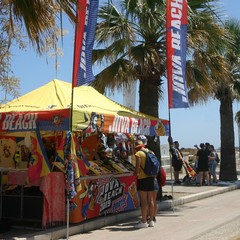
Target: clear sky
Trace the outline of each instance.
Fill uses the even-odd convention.
[[[64,38],[63,47],[64,55],[58,59],[60,65],[59,66],[57,72],[54,66],[55,62],[55,59],[38,57],[31,48],[24,51],[19,51],[18,49],[14,49],[14,55],[12,64],[14,75],[21,79],[21,94],[24,94],[47,83],[55,78],[69,82],[71,82],[72,76],[73,48],[74,37],[73,34],[73,28],[68,24],[62,27],[69,29],[69,34]],[[219,103],[218,101],[209,101],[206,105],[184,109],[174,109],[170,110],[171,122],[171,130],[173,139],[180,142],[181,147],[193,147],[194,144],[204,142],[209,142],[217,148],[220,146],[220,126]],[[239,18],[240,0],[218,0],[222,4],[228,16],[231,17]],[[161,103],[160,101],[160,118],[168,119],[169,115],[167,100],[167,96]],[[112,98],[122,104],[122,99],[121,94],[116,93]],[[238,130],[235,123],[235,145],[239,146],[238,135]],[[235,103],[234,106],[234,114],[240,109],[239,104]],[[167,143],[167,137],[161,137],[161,143]],[[0,97],[3,95],[0,91]]]

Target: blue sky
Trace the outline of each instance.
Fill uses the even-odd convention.
[[[14,55],[12,64],[14,75],[21,79],[21,94],[24,94],[47,83],[55,78],[69,82],[71,82],[72,76],[73,48],[74,37],[73,36],[73,30],[70,25],[62,26],[69,29],[69,34],[64,38],[63,47],[64,56],[58,59],[60,65],[57,71],[54,66],[55,62],[55,59],[40,57],[36,56],[36,55],[31,47],[25,51],[19,51],[18,49],[14,49]],[[204,105],[186,109],[173,109],[170,111],[172,136],[174,140],[179,140],[181,147],[193,147],[194,144],[204,142],[209,142],[217,148],[220,146],[220,126],[219,103],[218,101],[211,101]],[[240,0],[221,0],[218,2],[222,3],[227,15],[231,17],[239,18]],[[159,112],[161,118],[168,119],[168,113],[167,96],[160,104]],[[109,96],[114,100],[122,103],[122,93],[115,92],[114,96]],[[237,147],[239,143],[238,138],[238,130],[235,123],[235,144]],[[234,106],[234,113],[239,110],[239,104],[235,103]],[[167,143],[167,137],[161,137],[161,143]]]

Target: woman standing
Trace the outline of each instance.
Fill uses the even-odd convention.
[[[142,221],[134,227],[139,228],[154,227],[154,218],[155,214],[154,205],[154,176],[149,176],[145,174],[143,170],[145,166],[146,162],[146,155],[144,151],[149,151],[145,146],[142,141],[138,140],[135,144],[135,148],[136,154],[135,152],[136,164],[135,173],[137,177],[137,189],[139,193],[140,199],[141,209]],[[147,219],[148,212],[149,210],[150,220],[148,224]]]
[[[198,170],[199,178],[199,186],[202,186],[203,181],[203,177],[206,181],[206,184],[209,185],[209,174],[208,157],[208,153],[203,142],[202,144],[201,142],[200,147],[200,148],[197,153]]]

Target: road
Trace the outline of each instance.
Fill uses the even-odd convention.
[[[87,240],[121,240],[125,239],[130,240],[156,240],[160,239],[175,240],[235,240],[239,239],[240,233],[240,189],[232,191],[201,200],[174,207],[174,209],[158,212],[157,217],[157,222],[154,228],[136,229],[133,227],[139,219],[131,219],[125,222],[89,232],[68,237],[72,240],[82,239]]]

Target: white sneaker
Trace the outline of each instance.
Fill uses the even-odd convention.
[[[150,221],[148,226],[150,227],[154,227],[154,221],[152,220]]]
[[[140,221],[139,219],[137,223],[141,223],[142,221],[142,219],[140,219]],[[150,220],[148,216],[147,221],[148,224]]]
[[[137,224],[136,223],[135,228],[147,228],[148,227],[148,223],[147,222],[145,223],[141,222]]]

